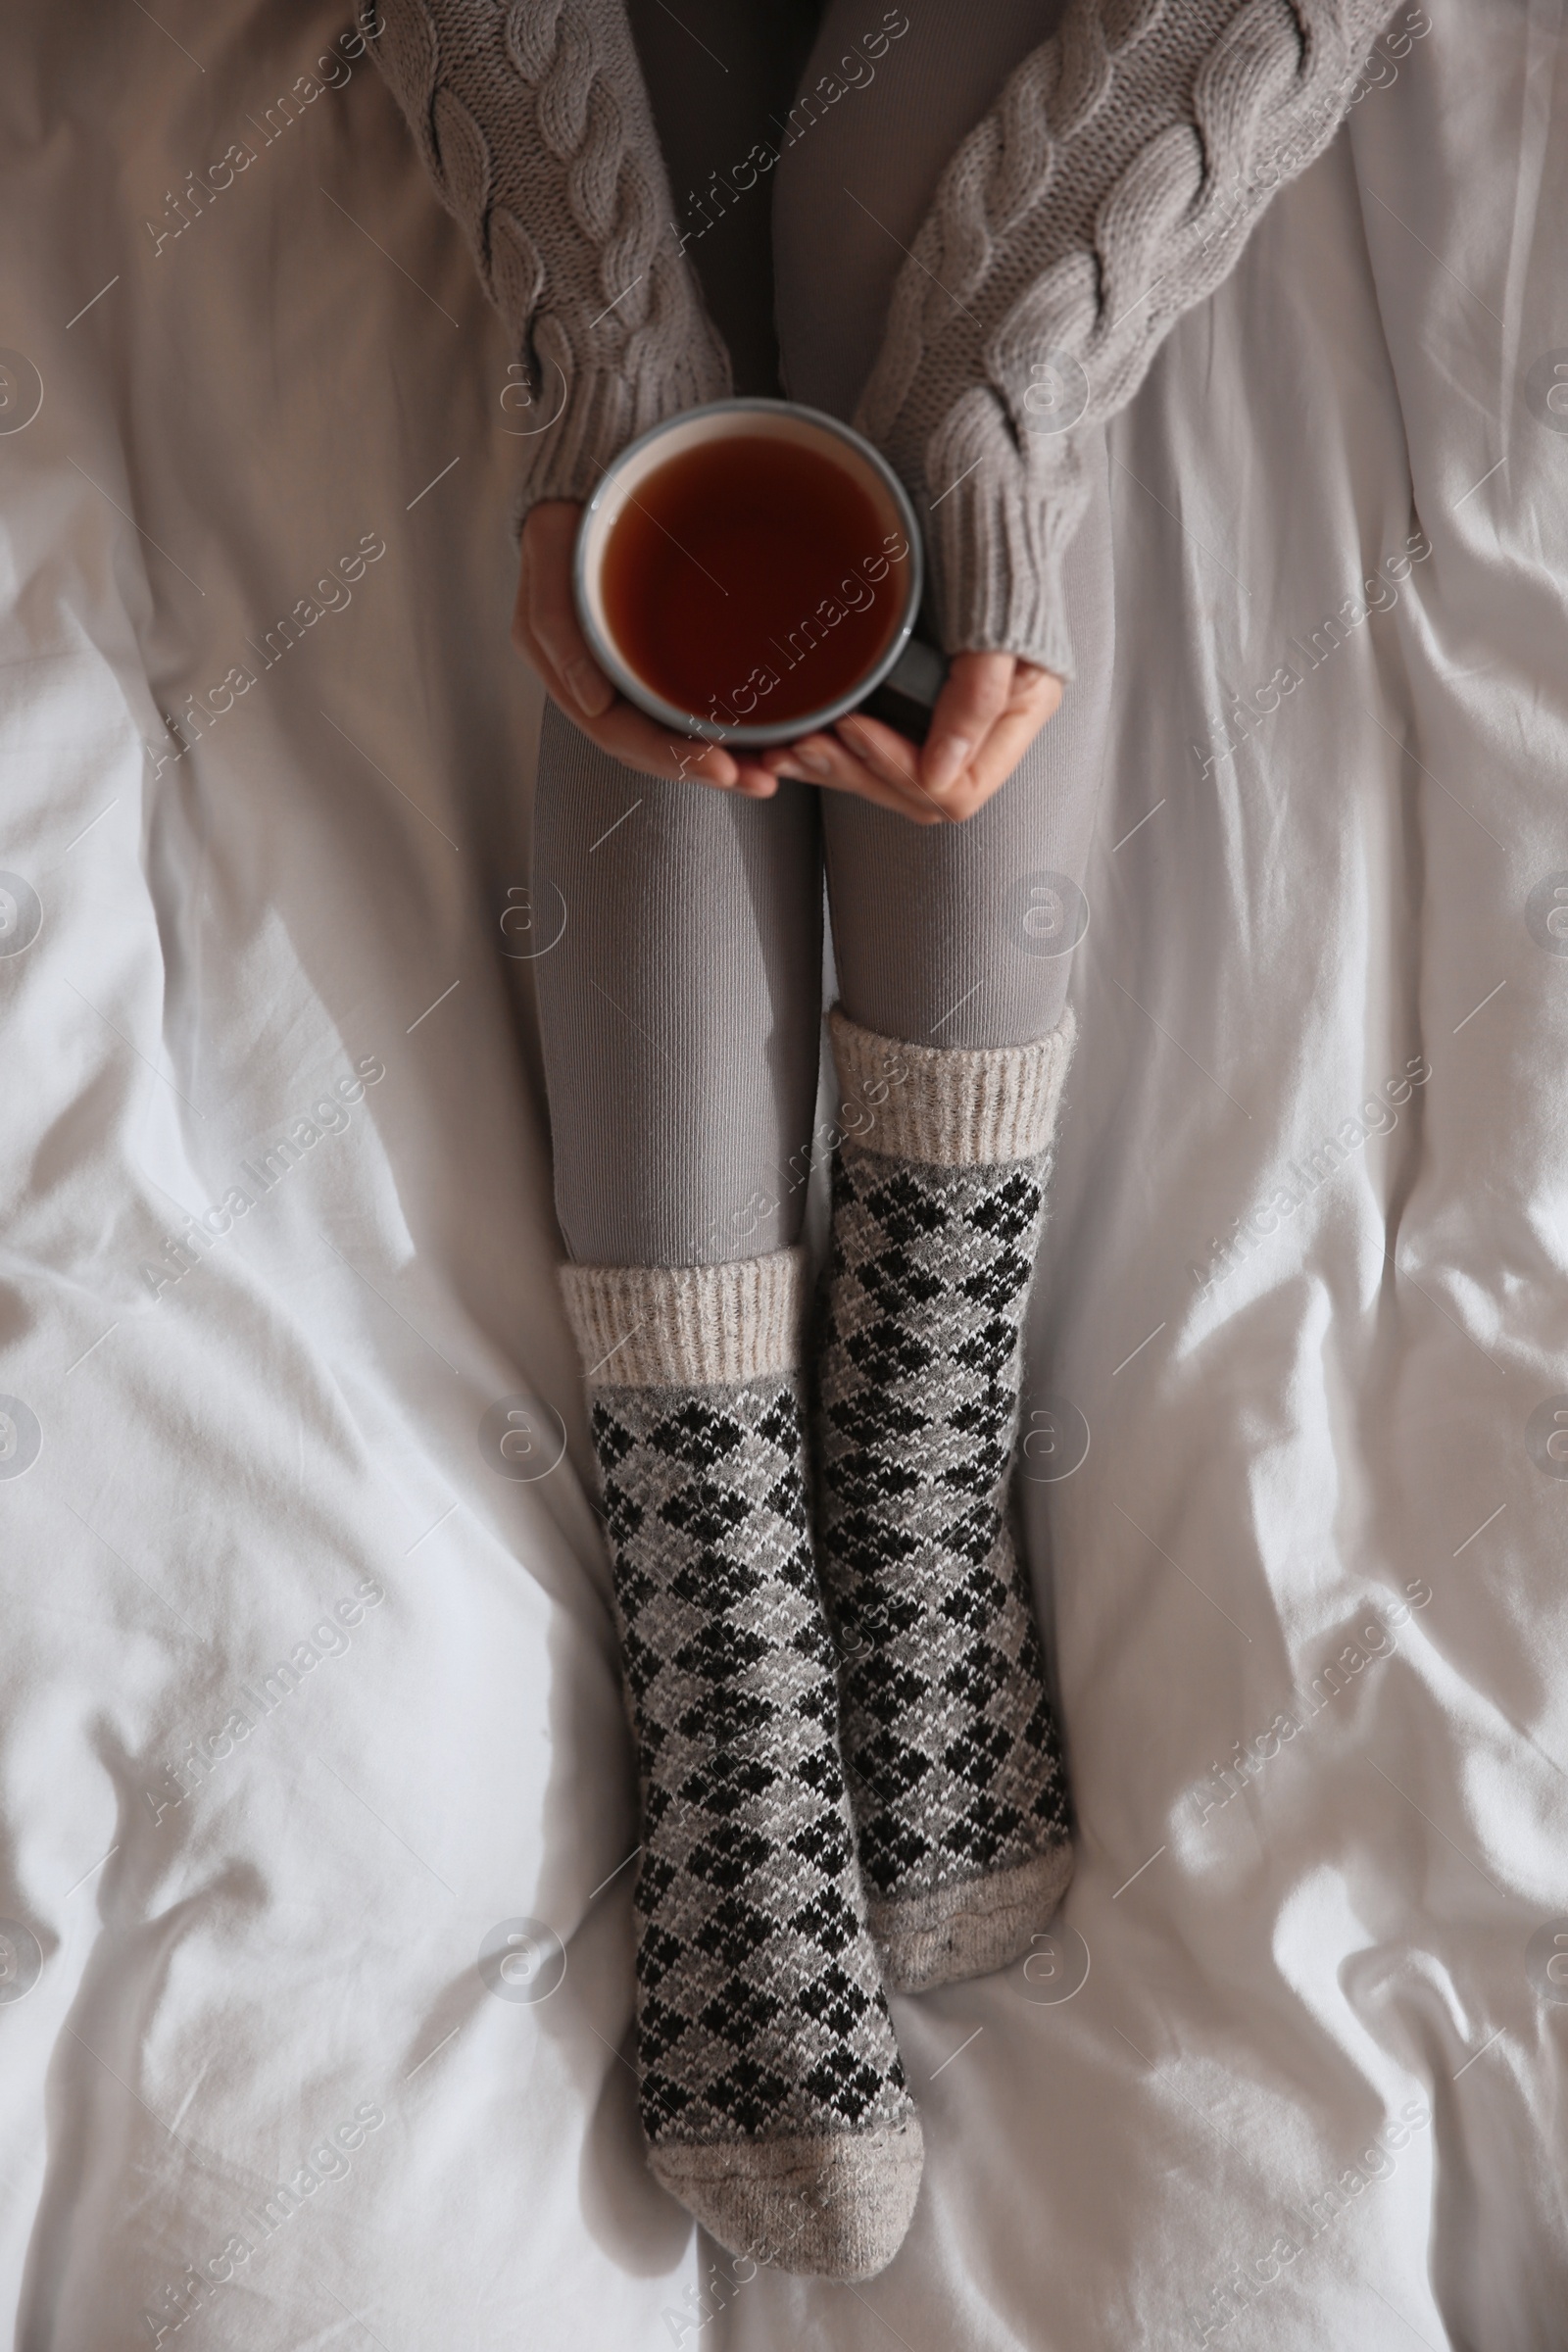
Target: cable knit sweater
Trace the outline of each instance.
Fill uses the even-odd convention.
[[[1392,0],[1070,0],[1058,31],[1026,58],[950,162],[895,289],[881,351],[854,419],[905,480],[925,529],[935,616],[946,649],[1006,650],[1068,676],[1072,666],[1059,585],[1061,558],[1084,510],[1083,438],[1131,399],[1173,320],[1222,282],[1273,190],[1308,165],[1332,137]],[[527,442],[521,513],[544,498],[584,499],[624,443],[672,413],[730,391],[729,360],[681,246],[649,102],[621,0],[379,0],[363,24],[443,200],[465,227],[485,285],[556,423]]]

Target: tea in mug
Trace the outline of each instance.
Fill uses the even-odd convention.
[[[605,621],[622,659],[652,692],[680,710],[718,724],[758,724],[807,717],[851,693],[886,651],[899,630],[906,602],[909,545],[855,474],[816,448],[775,434],[740,433],[712,438],[670,458],[639,482],[607,533],[600,582]]]

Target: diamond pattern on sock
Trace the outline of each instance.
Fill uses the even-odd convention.
[[[839,1756],[834,1660],[808,1531],[802,1402],[796,1379],[783,1377],[704,1389],[599,1389],[593,1419],[642,1790],[644,1850],[636,1889],[639,2061],[644,2131],[656,2146],[871,2132],[906,2125],[913,2112],[865,1922],[849,1803]]]
[[[1068,1835],[1065,1779],[1029,1584],[1007,1520],[1008,1475],[1018,1411],[1023,1326],[1050,1159],[947,1167],[919,1165],[845,1146],[835,1154],[832,1253],[818,1359],[819,1555],[823,1586],[841,1648],[842,1738],[873,1920],[883,1905],[1008,1869],[1064,1842]]]

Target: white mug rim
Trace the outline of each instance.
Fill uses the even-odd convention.
[[[584,508],[574,545],[572,570],[576,613],[595,660],[619,693],[647,715],[691,737],[744,749],[771,747],[796,740],[829,725],[858,707],[892,672],[914,631],[924,591],[924,557],[920,531],[906,489],[882,454],[853,427],[829,414],[804,404],[758,396],[737,396],[681,410],[653,425],[617,453]],[[893,503],[909,547],[910,564],[904,613],[888,643],[869,669],[846,692],[795,719],[755,724],[712,722],[663,700],[629,666],[598,621],[587,588],[587,548],[592,529],[626,463],[661,439],[697,419],[739,413],[759,414],[806,421],[828,432],[878,477]]]

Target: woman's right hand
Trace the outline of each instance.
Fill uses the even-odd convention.
[[[620,697],[593,659],[576,614],[571,561],[583,506],[577,501],[551,500],[532,507],[521,533],[519,577],[512,626],[513,645],[532,664],[563,712],[601,749],[637,771],[672,779],[684,778],[754,799],[771,798],[780,780],[756,757],[670,732]],[[847,788],[920,824],[945,821],[929,797],[888,773],[878,774],[857,761],[858,774],[847,785],[837,775],[811,779],[831,788]]]

